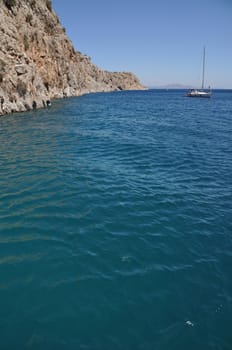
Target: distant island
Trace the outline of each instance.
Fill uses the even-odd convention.
[[[189,85],[175,84],[166,84],[168,85],[164,85],[149,87],[152,89],[190,89],[194,87]]]
[[[45,107],[49,105],[51,99],[73,96],[77,96],[92,92],[130,90],[140,90],[144,88],[137,78],[131,73],[124,72],[120,73],[104,71],[92,63],[89,57],[75,50],[52,7],[51,0],[1,0],[0,5],[0,100],[0,115],[15,112]]]

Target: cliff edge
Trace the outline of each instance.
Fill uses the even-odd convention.
[[[14,112],[46,107],[51,99],[80,95],[91,92],[126,90],[140,90],[144,88],[132,73],[109,72],[100,69],[92,63],[90,58],[75,50],[52,7],[51,0],[0,0],[0,115]]]

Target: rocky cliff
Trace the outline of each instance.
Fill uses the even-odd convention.
[[[143,87],[135,76],[130,73],[112,73],[100,69],[92,63],[89,57],[76,51],[66,35],[65,30],[60,23],[58,18],[52,8],[51,0],[0,0],[0,115],[17,111],[23,111],[37,108],[46,107],[51,99],[72,96],[76,96],[91,92],[122,90],[143,89]]]

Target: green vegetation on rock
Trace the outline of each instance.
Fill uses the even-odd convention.
[[[7,8],[10,9],[14,6],[16,5],[16,0],[3,0]]]

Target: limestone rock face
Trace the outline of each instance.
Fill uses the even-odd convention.
[[[111,73],[100,69],[92,63],[90,58],[75,50],[72,44],[65,34],[65,30],[61,25],[57,16],[53,10],[50,0],[0,0],[0,115],[17,111],[23,111],[35,108],[46,107],[51,99],[72,96],[76,96],[91,92],[122,90],[143,89],[143,87],[135,76],[130,73]]]

